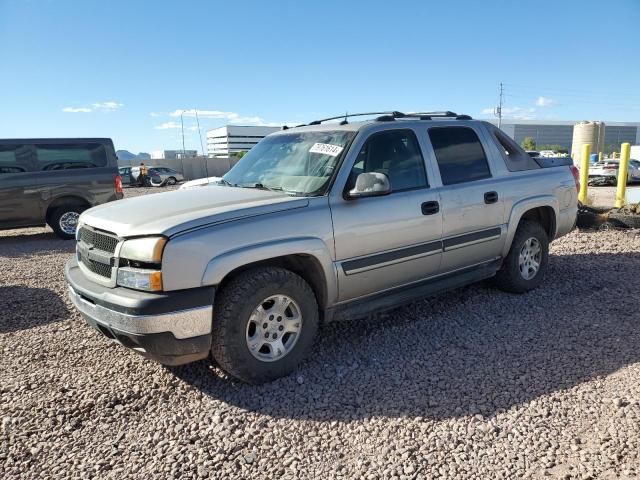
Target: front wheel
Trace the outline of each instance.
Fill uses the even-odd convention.
[[[287,375],[293,371],[310,350],[318,328],[319,316],[317,303],[313,290],[300,276],[286,269],[275,267],[266,267],[249,270],[238,275],[222,288],[217,296],[214,308],[212,354],[219,366],[231,375],[248,383],[259,384]]]
[[[548,254],[549,242],[547,234],[543,227],[538,222],[523,220],[518,227],[509,252],[495,278],[496,284],[501,290],[513,293],[523,293],[538,287],[543,280],[548,264]]]
[[[171,186],[176,184],[177,182],[176,178],[172,177],[169,177],[166,182],[166,184]]]

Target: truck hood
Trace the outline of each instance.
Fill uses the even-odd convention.
[[[162,235],[171,236],[189,229],[248,217],[305,207],[309,204],[306,198],[292,197],[283,193],[256,189],[219,186],[187,189],[141,196],[108,203],[87,210],[80,216],[80,224],[86,224],[92,227],[114,233],[120,237],[126,237],[150,235]]]

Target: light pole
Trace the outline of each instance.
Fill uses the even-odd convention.
[[[181,110],[180,119],[181,117],[181,122],[182,142],[183,152],[181,158],[181,171],[182,175],[185,175],[184,168],[184,157],[186,153],[185,146],[184,131],[184,127],[183,118],[184,110]]]

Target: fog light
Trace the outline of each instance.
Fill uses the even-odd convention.
[[[162,291],[162,274],[160,271],[128,267],[121,267],[118,269],[117,280],[117,284],[124,287],[141,290],[152,291]]]

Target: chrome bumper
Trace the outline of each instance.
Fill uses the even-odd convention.
[[[138,335],[144,335],[169,332],[178,340],[211,334],[213,307],[209,306],[152,315],[132,315],[116,311],[91,302],[84,298],[69,285],[69,296],[74,305],[87,320],[127,334]]]

